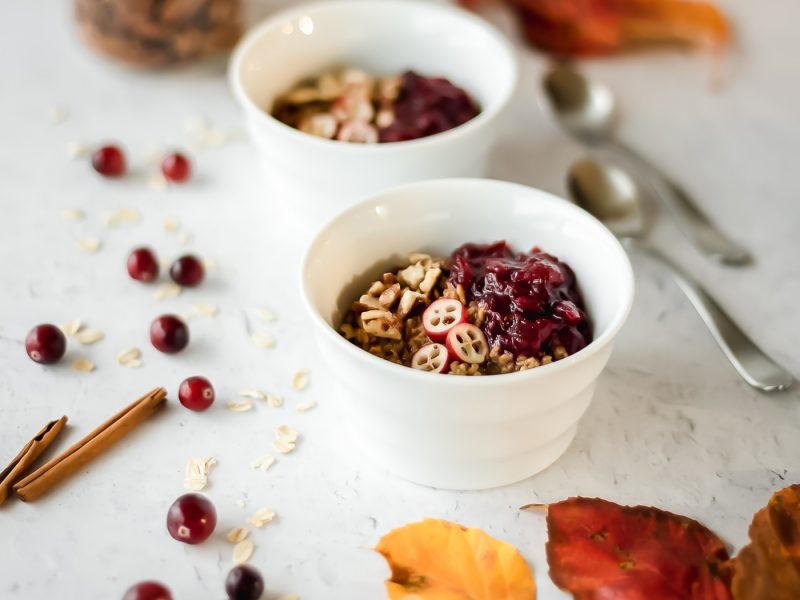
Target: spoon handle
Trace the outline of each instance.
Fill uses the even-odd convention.
[[[701,317],[724,353],[734,367],[747,383],[761,391],[768,392],[786,389],[793,383],[793,376],[777,364],[760,349],[740,328],[705,290],[699,282],[660,252],[650,247],[636,245],[643,250],[671,273]]]
[[[672,211],[685,233],[704,253],[724,264],[731,266],[741,266],[751,262],[751,255],[746,249],[731,240],[714,226],[685,189],[681,187],[636,151],[623,143],[615,140],[608,140],[607,148],[634,164],[648,175],[647,181],[658,196]]]

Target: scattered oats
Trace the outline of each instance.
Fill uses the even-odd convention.
[[[277,599],[279,600],[299,600],[300,596],[296,594],[288,594],[290,595],[284,595]],[[408,600],[413,600],[410,596]]]
[[[94,237],[87,237],[77,241],[77,246],[84,251],[92,253],[96,252],[100,249],[101,243],[99,239]]]
[[[73,221],[82,220],[85,215],[83,211],[79,209],[65,208],[61,212],[63,218],[67,220]]]
[[[201,141],[210,147],[218,147],[227,143],[229,139],[226,131],[217,129],[208,129]]]
[[[142,364],[141,360],[137,359],[133,359],[123,365],[130,368],[138,368],[142,366]]]
[[[177,238],[179,243],[183,246],[187,246],[192,242],[193,238],[192,234],[188,232],[182,232]]]
[[[268,507],[264,507],[258,511],[250,518],[250,522],[253,526],[258,527],[262,527],[271,522],[275,518],[276,514],[272,508]]]
[[[207,271],[211,272],[216,270],[218,265],[217,264],[215,260],[210,258],[204,258],[200,260],[203,264],[206,270]]]
[[[139,221],[140,217],[138,210],[131,208],[121,208],[105,215],[104,220],[104,224],[109,227],[115,226],[122,223],[135,223]]]
[[[296,407],[297,412],[304,412],[312,409],[316,406],[316,402],[312,400],[310,400],[299,403]]]
[[[268,396],[258,389],[253,387],[248,387],[250,388],[245,388],[240,391],[239,396],[256,399],[266,399]]]
[[[306,370],[298,370],[294,375],[292,379],[292,388],[299,391],[304,389],[308,386],[309,382],[309,372]]]
[[[287,425],[280,425],[276,430],[276,434],[277,438],[291,442],[296,442],[300,434]]]
[[[48,114],[50,118],[51,123],[55,125],[60,123],[66,120],[68,113],[65,108],[59,107],[50,107],[48,110]]]
[[[179,221],[172,217],[166,217],[162,222],[162,227],[165,231],[169,232],[173,232],[178,230],[180,226]]]
[[[284,402],[283,398],[280,395],[269,393],[266,396],[267,404],[272,408],[278,408],[282,406]]]
[[[90,345],[95,343],[103,339],[104,335],[102,331],[95,329],[84,329],[79,331],[75,336],[78,342],[84,345]]]
[[[194,304],[192,307],[192,311],[196,314],[212,317],[216,316],[218,312],[218,307],[214,305],[208,304]]]
[[[91,151],[90,147],[86,144],[82,142],[71,142],[67,144],[66,151],[69,158],[74,159],[80,158],[89,155]]]
[[[191,458],[187,463],[185,471],[185,477],[183,485],[184,488],[191,491],[201,491],[208,485],[208,477],[211,467],[216,464],[216,460],[212,458],[199,459]]]
[[[94,363],[93,363],[87,359],[78,359],[73,362],[72,367],[73,371],[84,372],[89,372],[94,371],[96,367]]]
[[[253,543],[249,540],[244,539],[235,545],[233,551],[233,565],[239,565],[245,563],[249,560],[253,553],[254,549]]]
[[[75,335],[82,329],[83,325],[81,321],[76,319],[65,324],[60,327],[66,336],[71,337]]]
[[[245,508],[247,503],[247,500],[243,498],[236,500],[236,505],[241,508]]]
[[[119,364],[125,366],[135,366],[131,363],[137,362],[136,367],[141,366],[139,360],[141,356],[141,352],[137,347],[132,347],[121,352],[117,354],[116,359]]]
[[[250,532],[247,528],[237,527],[228,532],[227,537],[228,541],[235,544],[240,542],[247,538]]]
[[[275,314],[266,308],[261,307],[254,309],[255,315],[260,319],[265,322],[271,322],[276,320]]]
[[[165,148],[150,148],[144,153],[143,158],[143,162],[145,166],[148,166],[160,163],[165,153]]]
[[[279,438],[272,442],[272,447],[277,451],[284,454],[287,454],[291,452],[295,449],[296,445],[295,441],[290,441],[286,439]]]
[[[149,178],[148,182],[148,186],[152,189],[157,190],[166,190],[168,187],[168,181],[163,174],[156,174]]]
[[[253,405],[251,401],[247,400],[248,401],[236,402],[228,402],[226,407],[230,410],[234,412],[243,412],[248,411],[252,409]]]
[[[177,297],[181,293],[182,289],[181,286],[176,283],[172,282],[168,282],[159,286],[153,294],[155,298],[159,300],[173,298]]]
[[[261,470],[265,472],[275,463],[275,458],[271,455],[266,455],[257,459],[251,464],[252,468]]]
[[[272,335],[266,332],[254,332],[251,336],[251,338],[256,345],[261,348],[269,348],[273,347],[275,343],[274,339]]]

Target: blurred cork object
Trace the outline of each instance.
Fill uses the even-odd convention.
[[[241,11],[240,0],[75,0],[76,19],[81,37],[88,46],[100,53],[134,67],[143,68],[158,68],[185,64],[232,48],[241,35]]]

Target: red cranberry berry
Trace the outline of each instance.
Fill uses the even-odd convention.
[[[161,169],[164,176],[169,180],[178,183],[186,181],[189,177],[191,173],[191,163],[185,155],[176,152],[166,155],[163,159],[161,165]]]
[[[200,259],[192,255],[186,255],[177,259],[170,267],[170,277],[177,283],[182,286],[191,287],[199,285],[204,280],[205,270],[203,264]]]
[[[92,167],[99,173],[107,177],[114,177],[121,176],[126,171],[126,162],[125,155],[119,147],[114,145],[106,145],[95,151],[92,156]]]
[[[200,376],[195,376],[185,379],[180,385],[178,394],[180,403],[185,407],[194,411],[203,411],[209,408],[213,403],[215,399],[215,392],[213,387],[209,380]]]
[[[159,264],[152,250],[145,247],[135,249],[131,252],[127,260],[127,270],[130,277],[136,280],[148,283],[157,279],[159,272]]]
[[[63,332],[57,326],[50,324],[37,325],[26,335],[25,345],[26,351],[29,357],[34,361],[41,364],[51,364],[59,361],[63,356],[66,350],[66,338]]]
[[[181,496],[171,505],[167,517],[167,528],[170,534],[175,540],[190,544],[197,544],[206,540],[214,531],[217,521],[216,511],[213,503],[201,494],[189,493]]]
[[[160,583],[155,581],[144,581],[134,585],[128,589],[122,600],[173,600],[171,593],[167,587]]]
[[[263,577],[257,569],[249,565],[240,565],[233,568],[226,577],[225,587],[229,600],[257,600],[262,596],[264,589],[264,584]]]
[[[150,337],[152,345],[159,351],[169,354],[177,353],[186,347],[189,342],[189,329],[185,322],[175,315],[161,315],[153,321],[150,328]]]

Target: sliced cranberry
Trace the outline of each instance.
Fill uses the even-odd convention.
[[[439,298],[430,304],[423,313],[422,320],[423,327],[428,337],[435,342],[444,342],[449,331],[456,325],[468,321],[467,309],[459,300],[448,298]]]
[[[249,565],[240,565],[235,567],[231,570],[226,578],[225,585],[226,592],[229,600],[258,600],[262,596],[264,589],[264,584],[263,577],[257,569]]]
[[[108,177],[117,177],[123,175],[126,170],[126,160],[123,152],[117,145],[106,145],[95,151],[92,156],[92,165],[95,170],[102,175]]]
[[[191,287],[199,285],[204,280],[205,271],[202,261],[198,258],[192,255],[186,255],[177,259],[170,268],[170,277],[177,283],[182,286]]]
[[[183,154],[175,152],[166,155],[163,159],[161,165],[161,169],[164,176],[169,180],[178,183],[184,182],[190,177],[191,171],[191,164],[188,158]]]
[[[171,593],[167,587],[156,581],[144,581],[134,585],[126,591],[123,600],[173,600]]]
[[[153,321],[150,328],[150,337],[152,345],[159,351],[170,354],[179,352],[187,346],[189,342],[189,329],[185,322],[175,315],[162,315]]]
[[[181,496],[171,505],[167,517],[167,528],[171,536],[178,541],[190,544],[198,544],[208,539],[215,529],[217,522],[217,515],[213,503],[201,494],[189,493]]]
[[[181,383],[178,394],[180,403],[188,409],[196,411],[203,411],[209,408],[213,403],[215,399],[215,392],[213,387],[209,380],[200,376],[194,376],[186,379]]]
[[[152,250],[145,247],[135,249],[131,252],[127,260],[127,270],[130,277],[136,280],[144,282],[151,282],[157,279],[159,272],[159,264]]]
[[[411,362],[412,368],[425,371],[439,373],[447,373],[451,362],[448,350],[445,345],[438,343],[432,343],[424,346],[417,351],[413,356]]]
[[[65,353],[66,349],[66,337],[59,327],[51,324],[41,324],[30,330],[26,337],[25,344],[26,351],[29,357],[34,361],[41,364],[51,364],[59,361]]]
[[[452,328],[447,336],[446,345],[452,359],[460,362],[472,364],[479,364],[484,362],[488,356],[489,348],[485,334],[476,326],[469,323],[462,323]]]

